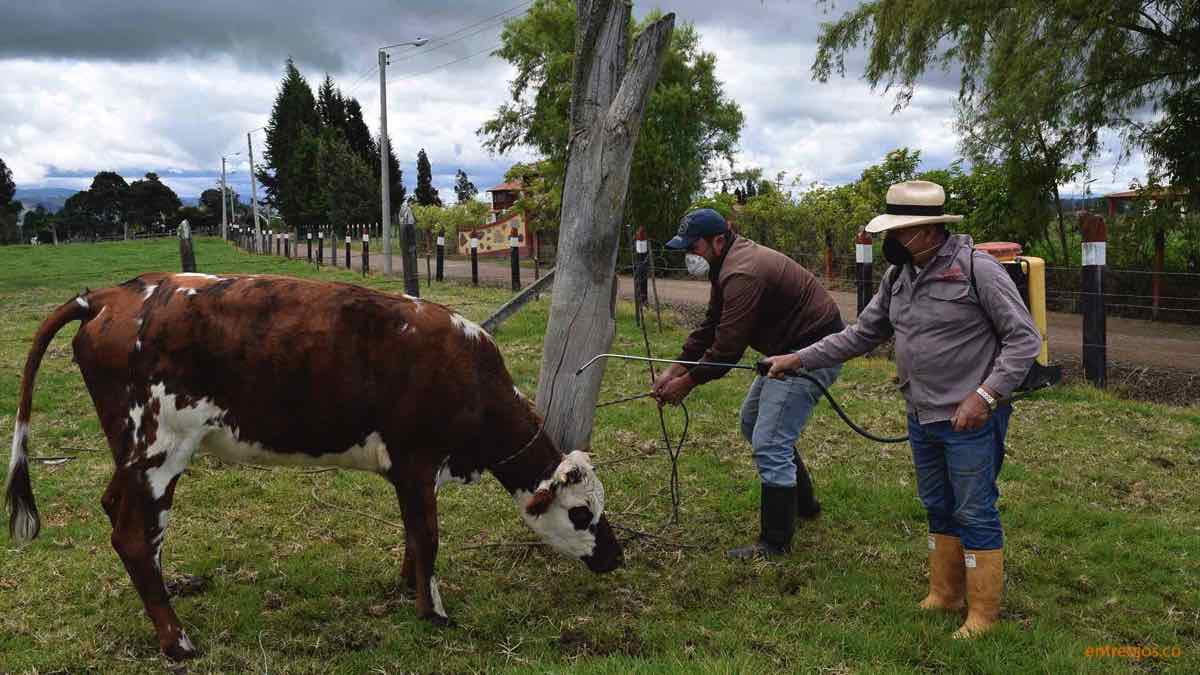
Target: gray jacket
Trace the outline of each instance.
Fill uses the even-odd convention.
[[[880,288],[854,324],[798,352],[802,367],[809,369],[829,367],[865,353],[895,335],[895,352],[899,385],[909,409],[924,424],[952,419],[959,403],[983,383],[1001,396],[1007,396],[1021,383],[1041,348],[1041,337],[1013,281],[1001,265],[988,254],[975,251],[970,236],[952,234],[914,280],[911,267],[885,273]],[[972,254],[978,295],[969,283]]]

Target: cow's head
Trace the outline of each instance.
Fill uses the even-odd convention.
[[[610,571],[622,565],[623,553],[604,515],[604,489],[585,452],[576,451],[567,455],[560,463],[550,478],[542,481],[532,495],[520,490],[514,495],[524,520],[546,543],[564,555],[580,558],[593,572],[601,573]]]

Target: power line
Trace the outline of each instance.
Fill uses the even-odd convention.
[[[397,63],[416,58],[458,42],[492,28],[501,21],[496,18],[501,16],[505,22],[509,18],[504,16],[520,9],[525,8],[522,12],[527,11],[527,6],[531,4],[532,0],[527,1],[495,15],[442,37],[430,41],[439,43],[434,46],[414,51],[408,55],[400,57],[393,61]],[[478,29],[451,39],[443,39],[482,24]]]
[[[502,42],[485,49],[438,65],[423,71],[417,71],[401,74],[392,81],[409,80],[417,78],[447,67],[481,55],[491,53],[502,47]]]

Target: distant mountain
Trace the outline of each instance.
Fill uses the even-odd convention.
[[[34,209],[39,204],[43,205],[48,211],[55,212],[61,210],[66,200],[79,191],[68,188],[19,188],[15,189],[14,200],[21,201],[26,208]]]
[[[56,212],[62,209],[66,200],[79,191],[68,188],[16,188],[13,200],[21,201],[23,206],[32,210],[39,204],[43,205],[49,212]],[[198,206],[198,198],[193,197],[180,197],[183,206]]]

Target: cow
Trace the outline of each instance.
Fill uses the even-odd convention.
[[[486,469],[509,491],[525,523],[556,551],[580,559],[596,574],[621,566],[623,553],[604,514],[604,490],[585,452],[560,453],[530,401],[515,387],[495,342],[482,328],[443,305],[346,284],[264,275],[243,276],[149,273],[110,288],[84,292],[56,309],[37,330],[23,371],[6,489],[10,537],[22,544],[36,538],[40,525],[29,474],[27,452],[33,388],[39,364],[53,336],[68,322],[81,321],[72,349],[114,459],[114,474],[100,501],[112,524],[112,543],[153,623],[162,653],[179,661],[197,653],[172,607],[162,578],[160,554],[179,477],[198,450],[235,463],[330,466],[378,473],[394,485],[403,517],[406,542],[400,577],[415,594],[417,615],[438,625],[448,622],[433,569],[438,547],[437,490],[448,481],[474,482]]]

